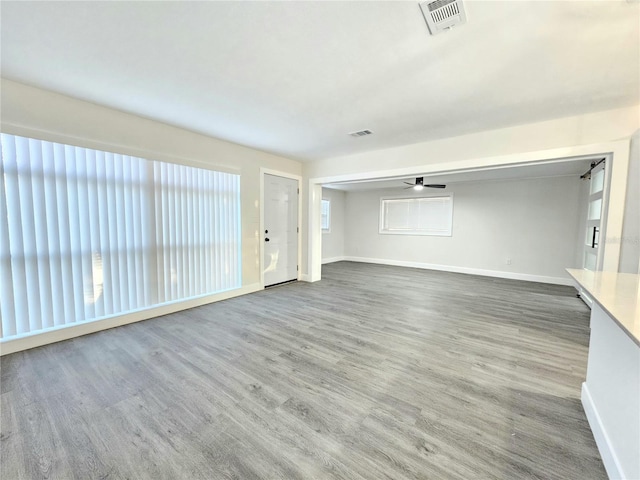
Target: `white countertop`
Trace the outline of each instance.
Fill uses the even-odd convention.
[[[567,269],[567,271],[574,279],[621,327],[636,343],[640,346],[640,275],[614,272],[597,272],[580,269]]]

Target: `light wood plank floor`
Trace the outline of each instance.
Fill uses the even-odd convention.
[[[598,479],[606,476],[578,397],[586,369],[589,312],[572,288],[440,272],[343,262],[323,267],[323,280],[315,284],[297,283],[1,358],[1,472],[3,480],[44,478],[175,479],[336,479]]]

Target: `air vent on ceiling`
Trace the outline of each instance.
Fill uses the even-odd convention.
[[[451,28],[456,25],[466,23],[466,14],[461,0],[428,0],[419,4],[427,24],[432,35],[440,33]]]
[[[370,135],[373,133],[372,131],[367,129],[368,130],[364,130],[350,133],[348,134],[354,137],[360,137]]]

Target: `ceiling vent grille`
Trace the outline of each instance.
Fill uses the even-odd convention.
[[[358,131],[349,133],[350,136],[356,137],[360,137],[370,135],[373,133],[372,131],[367,129],[367,130]]]
[[[453,27],[453,26],[466,23],[466,14],[461,0],[428,0],[420,4],[421,10],[432,35],[440,33]]]

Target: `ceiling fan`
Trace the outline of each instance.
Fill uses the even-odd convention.
[[[426,187],[427,188],[437,188],[442,189],[446,188],[446,185],[442,184],[424,184],[424,177],[417,177],[415,183],[402,182],[408,185],[410,185],[409,187],[405,187],[405,189],[413,188],[414,190],[419,191]]]

